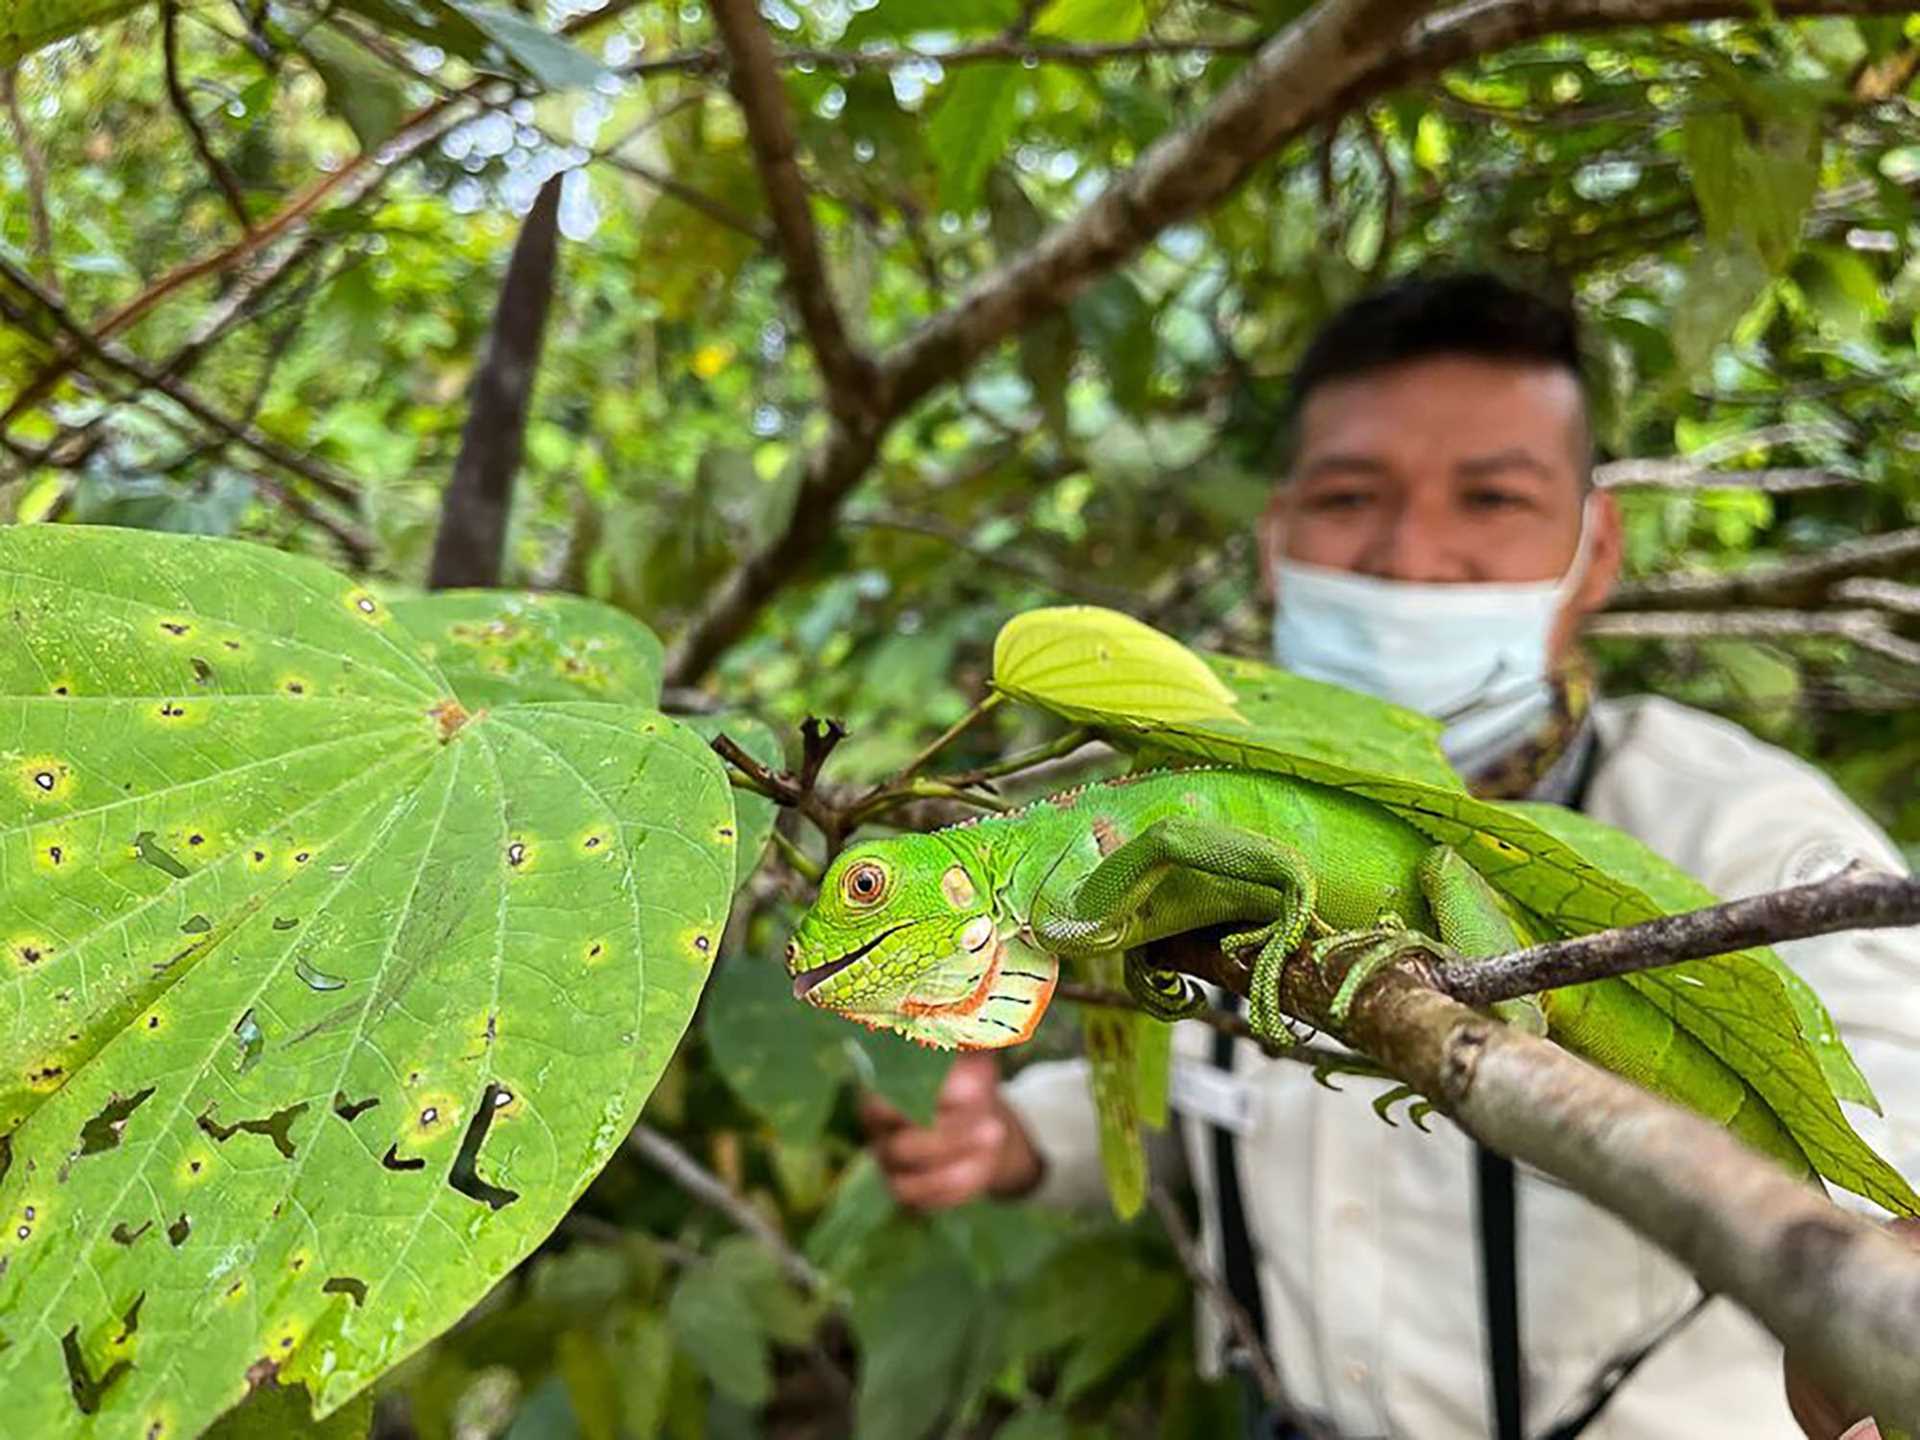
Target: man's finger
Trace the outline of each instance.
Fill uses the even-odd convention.
[[[938,1103],[940,1109],[963,1109],[988,1103],[998,1087],[998,1065],[990,1055],[975,1053],[959,1055],[951,1066],[939,1092]]]
[[[958,1123],[943,1122],[933,1127],[897,1129],[878,1139],[872,1148],[883,1168],[892,1171],[922,1170],[948,1164],[962,1157],[981,1156],[989,1163],[997,1156],[1006,1136],[1006,1124],[997,1114],[990,1113]]]
[[[931,1211],[951,1208],[975,1199],[986,1191],[991,1175],[991,1158],[969,1156],[951,1164],[935,1169],[888,1176],[889,1188],[898,1203],[913,1209]]]

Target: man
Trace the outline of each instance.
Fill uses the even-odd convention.
[[[1621,567],[1621,521],[1611,498],[1590,486],[1590,434],[1570,313],[1483,276],[1407,282],[1350,306],[1311,345],[1293,380],[1293,458],[1260,526],[1263,569],[1276,601],[1274,645],[1280,663],[1441,717],[1448,756],[1481,794],[1554,799],[1631,832],[1728,898],[1820,878],[1855,860],[1900,869],[1890,842],[1816,771],[1726,722],[1660,699],[1594,700],[1575,640],[1582,620],[1605,602]],[[1378,1124],[1357,1093],[1330,1093],[1293,1065],[1186,1024],[1176,1032],[1175,1105],[1212,1257],[1259,1320],[1289,1403],[1262,1434],[1450,1440],[1454,1437],[1795,1437],[1776,1344],[1731,1303],[1716,1300],[1682,1322],[1698,1298],[1692,1278],[1629,1229],[1552,1181],[1481,1152],[1443,1120],[1431,1136]],[[866,1109],[876,1154],[901,1202],[933,1210],[988,1194],[1094,1206],[1104,1203],[1089,1090],[1079,1062],[1033,1065],[1002,1090],[990,1057],[965,1056],[953,1067],[934,1126],[919,1129],[877,1100]],[[1920,1090],[1920,987],[1912,986],[1913,934],[1871,931],[1780,946],[1826,1000],[1883,1102],[1898,1116]],[[1920,1174],[1920,1130],[1856,1115],[1865,1134],[1905,1173]],[[1820,1440],[1855,1420],[1804,1394],[1795,1406]],[[1218,1364],[1223,1331],[1211,1306],[1202,1306],[1202,1354]],[[1620,1365],[1660,1336],[1638,1367]]]

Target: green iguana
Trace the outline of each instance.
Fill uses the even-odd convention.
[[[1137,773],[938,831],[857,843],[837,858],[785,953],[799,999],[942,1048],[997,1048],[1029,1039],[1054,993],[1061,957],[1101,976],[1121,975],[1144,1011],[1178,1019],[1206,1003],[1182,976],[1149,968],[1139,948],[1158,938],[1221,924],[1237,926],[1222,948],[1252,957],[1250,1024],[1272,1044],[1290,1041],[1276,982],[1286,963],[1325,963],[1337,947],[1358,947],[1334,1009],[1340,1018],[1364,976],[1429,935],[1466,957],[1505,953],[1528,941],[1597,929],[1580,897],[1600,889],[1617,924],[1711,900],[1697,884],[1621,833],[1553,807],[1505,806],[1396,781],[1389,801],[1290,775],[1203,767]],[[1833,1096],[1872,1100],[1816,999],[1770,952],[1753,952],[1552,991],[1507,1010],[1508,1018],[1544,1017],[1550,1036],[1569,1049],[1712,1118],[1802,1175],[1820,1174],[1901,1214],[1920,1211],[1920,1196],[1851,1130]],[[1102,1055],[1094,1050],[1096,1091],[1102,1087]],[[1100,1094],[1104,1119],[1117,1100]]]

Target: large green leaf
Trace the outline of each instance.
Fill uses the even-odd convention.
[[[1024,688],[1019,695],[1076,722],[1093,725],[1119,747],[1187,755],[1295,777],[1360,795],[1381,804],[1434,840],[1452,846],[1497,889],[1563,934],[1588,933],[1656,917],[1668,911],[1615,865],[1616,849],[1597,854],[1550,831],[1523,807],[1476,799],[1457,787],[1375,772],[1337,758],[1347,742],[1345,720],[1365,697],[1348,697],[1348,705],[1297,709],[1289,716],[1255,713],[1245,731],[1165,723],[1114,702],[1103,715],[1092,701],[1079,699],[1070,676],[1041,689]],[[1632,985],[1762,1096],[1825,1178],[1901,1214],[1920,1213],[1920,1195],[1855,1133],[1841,1111],[1816,1050],[1802,1031],[1793,1001],[1765,959],[1738,952],[1700,965],[1696,974],[1660,970],[1601,985]],[[1067,612],[1055,611],[1055,627],[1071,624]],[[1262,732],[1268,719],[1283,720],[1270,736]],[[1057,693],[1076,697],[1069,703],[1047,698]]]
[[[0,949],[15,978],[0,1000],[0,1132],[9,1131],[0,1189],[0,1380],[17,1434],[192,1435],[248,1392],[250,1375],[305,1382],[323,1415],[453,1321],[543,1237],[617,1146],[679,1040],[707,974],[732,892],[732,806],[722,766],[701,739],[655,711],[622,702],[482,700],[440,671],[392,606],[316,563],[233,542],[72,527],[0,530],[0,771]],[[416,621],[461,597],[435,597],[405,609]]]
[[[1188,720],[1238,721],[1233,692],[1192,651],[1135,618],[1093,605],[1037,609],[1017,616],[1001,628],[993,649],[993,679],[996,690],[1069,716],[1111,723],[1121,715],[1142,728]]]
[[[12,66],[25,56],[42,47],[91,27],[111,22],[146,6],[152,0],[16,0],[0,11],[0,68]]]

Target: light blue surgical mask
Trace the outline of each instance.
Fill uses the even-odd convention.
[[[1580,540],[1567,572],[1557,580],[1528,583],[1425,583],[1389,580],[1282,559],[1275,566],[1277,600],[1272,639],[1276,664],[1299,675],[1344,686],[1429,715],[1443,723],[1442,746],[1454,768],[1471,777],[1537,732],[1551,713],[1550,643],[1555,620],[1584,578],[1588,560],[1589,515],[1583,510]]]

